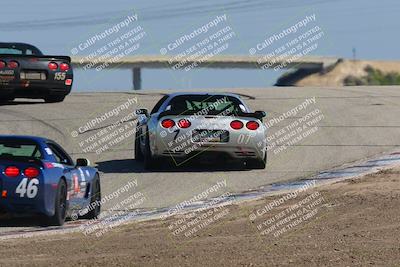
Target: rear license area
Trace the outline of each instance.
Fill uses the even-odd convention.
[[[45,72],[39,71],[21,71],[20,75],[20,79],[23,80],[45,80],[47,79],[46,74]]]
[[[6,83],[4,82],[9,83],[7,82],[15,79],[15,70],[0,70],[0,84],[4,83]]]
[[[194,130],[192,134],[192,141],[201,143],[199,142],[221,143],[225,143],[229,141],[229,132],[225,130],[217,130],[197,129],[199,130]]]

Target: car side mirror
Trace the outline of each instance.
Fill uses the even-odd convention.
[[[82,158],[78,158],[76,161],[76,167],[85,167],[90,165],[90,161],[88,159]]]
[[[148,110],[146,109],[139,109],[135,110],[135,115],[145,115],[147,118],[149,115]]]
[[[262,118],[266,117],[266,112],[264,111],[256,111],[254,112],[256,116],[258,119],[262,119]]]

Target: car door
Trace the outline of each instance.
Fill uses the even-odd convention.
[[[70,204],[74,204],[75,201],[73,200],[84,198],[86,189],[86,177],[84,173],[80,168],[76,168],[74,162],[64,150],[61,146],[54,142],[48,142],[47,145],[52,151],[58,164],[62,164],[64,168],[64,175],[66,179],[70,181],[68,191],[68,196],[70,200]],[[75,203],[75,204],[79,205],[81,203]]]

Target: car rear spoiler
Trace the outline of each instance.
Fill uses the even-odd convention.
[[[257,111],[253,112],[249,112],[251,113],[244,112],[238,113],[237,116],[244,117],[255,118],[261,120],[266,116],[266,113],[263,111]]]
[[[71,61],[71,57],[67,56],[62,56],[44,55],[27,55],[9,54],[0,54],[0,58],[34,58],[47,59],[51,60],[52,59],[59,59],[67,61],[70,63]]]
[[[261,120],[266,116],[266,113],[263,111],[257,111],[253,112],[248,112],[250,113],[245,112],[241,112],[236,114],[231,114],[234,116],[242,117],[255,118]],[[184,115],[185,116],[195,116],[195,114],[184,114],[171,111],[164,111],[159,114],[158,119],[162,118],[162,117],[171,115],[174,116]],[[219,114],[215,115],[216,116]]]

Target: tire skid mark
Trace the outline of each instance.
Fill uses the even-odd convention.
[[[55,126],[49,123],[44,120],[40,119],[29,114],[24,112],[0,108],[0,112],[5,114],[21,118],[25,119],[28,118],[33,121],[38,122],[51,129],[55,131],[59,134],[65,139],[67,139],[67,136],[64,134],[65,133]]]

